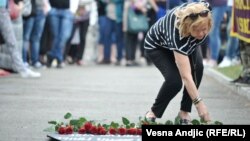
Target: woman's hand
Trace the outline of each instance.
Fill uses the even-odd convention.
[[[210,116],[208,112],[208,110],[204,102],[202,101],[201,101],[195,105],[196,108],[200,117],[201,118],[206,122],[210,122],[211,120]]]

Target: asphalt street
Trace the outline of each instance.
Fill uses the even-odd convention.
[[[141,67],[109,66],[103,66],[91,64],[80,67],[76,66],[67,66],[63,69],[58,69],[54,68],[41,70],[42,76],[40,79],[22,79],[16,74],[6,77],[0,78],[0,121],[1,125],[0,130],[0,141],[47,141],[47,132],[42,131],[49,126],[48,121],[53,120],[62,120],[65,113],[70,112],[77,118],[82,116],[92,120],[104,120],[121,122],[121,117],[126,117],[132,122],[138,122],[138,118],[144,115],[150,108],[163,81],[162,76],[155,67],[151,67],[145,66]],[[210,75],[205,74],[199,92],[207,105],[210,113],[213,119],[223,122],[223,124],[250,124],[250,101],[244,96],[238,94],[230,89]],[[181,92],[172,101],[161,119],[158,119],[159,122],[168,120],[174,120],[180,106]],[[193,119],[198,118],[196,109],[193,107],[191,115]]]

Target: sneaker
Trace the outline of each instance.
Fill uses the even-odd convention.
[[[27,69],[29,67],[29,63],[25,62],[24,61],[24,65]]]
[[[241,77],[240,75],[240,77],[232,81],[232,83],[236,84],[234,85],[243,86],[249,86],[250,84],[250,77]]]
[[[53,60],[55,60],[49,55],[47,55],[47,59],[46,66],[49,68],[51,68]]]
[[[241,60],[237,57],[236,57],[232,59],[232,65],[240,65],[241,64]]]
[[[78,60],[76,63],[78,66],[82,66],[84,63],[82,60]]]
[[[115,66],[121,66],[121,61],[116,61],[115,64]]]
[[[37,69],[44,67],[43,66],[40,62],[37,62],[32,66]]]
[[[216,61],[211,59],[212,60],[209,60],[205,66],[206,67],[216,67],[217,66],[217,62]]]
[[[109,60],[103,60],[99,62],[98,63],[98,64],[103,65],[107,65],[111,64],[111,61]]]
[[[228,67],[232,65],[232,61],[227,57],[224,57],[222,61],[222,62],[217,66],[221,68],[224,67]]]
[[[57,66],[56,67],[56,68],[61,69],[65,67],[65,66],[64,62],[58,62]]]
[[[25,69],[24,71],[20,72],[21,77],[24,78],[37,78],[41,77],[41,74],[39,72],[35,72],[30,69]]]

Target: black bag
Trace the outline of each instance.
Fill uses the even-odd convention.
[[[0,32],[0,44],[4,44],[5,43],[5,39],[4,41],[2,34]]]

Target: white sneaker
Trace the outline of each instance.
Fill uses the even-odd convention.
[[[222,61],[222,62],[217,66],[221,68],[222,67],[228,67],[232,65],[232,61],[227,57],[224,57]]]
[[[212,59],[208,60],[208,61],[206,65],[206,67],[213,68],[211,67],[216,67],[217,65],[217,61]]]
[[[35,72],[30,69],[27,69],[21,72],[20,73],[21,77],[24,78],[37,78],[41,77],[41,74],[39,72]]]
[[[40,69],[44,67],[40,62],[37,62],[32,66],[36,69]]]
[[[27,69],[29,67],[29,63],[25,62],[24,61],[24,65]]]
[[[241,64],[241,60],[237,57],[236,57],[232,59],[232,65],[240,65]]]

